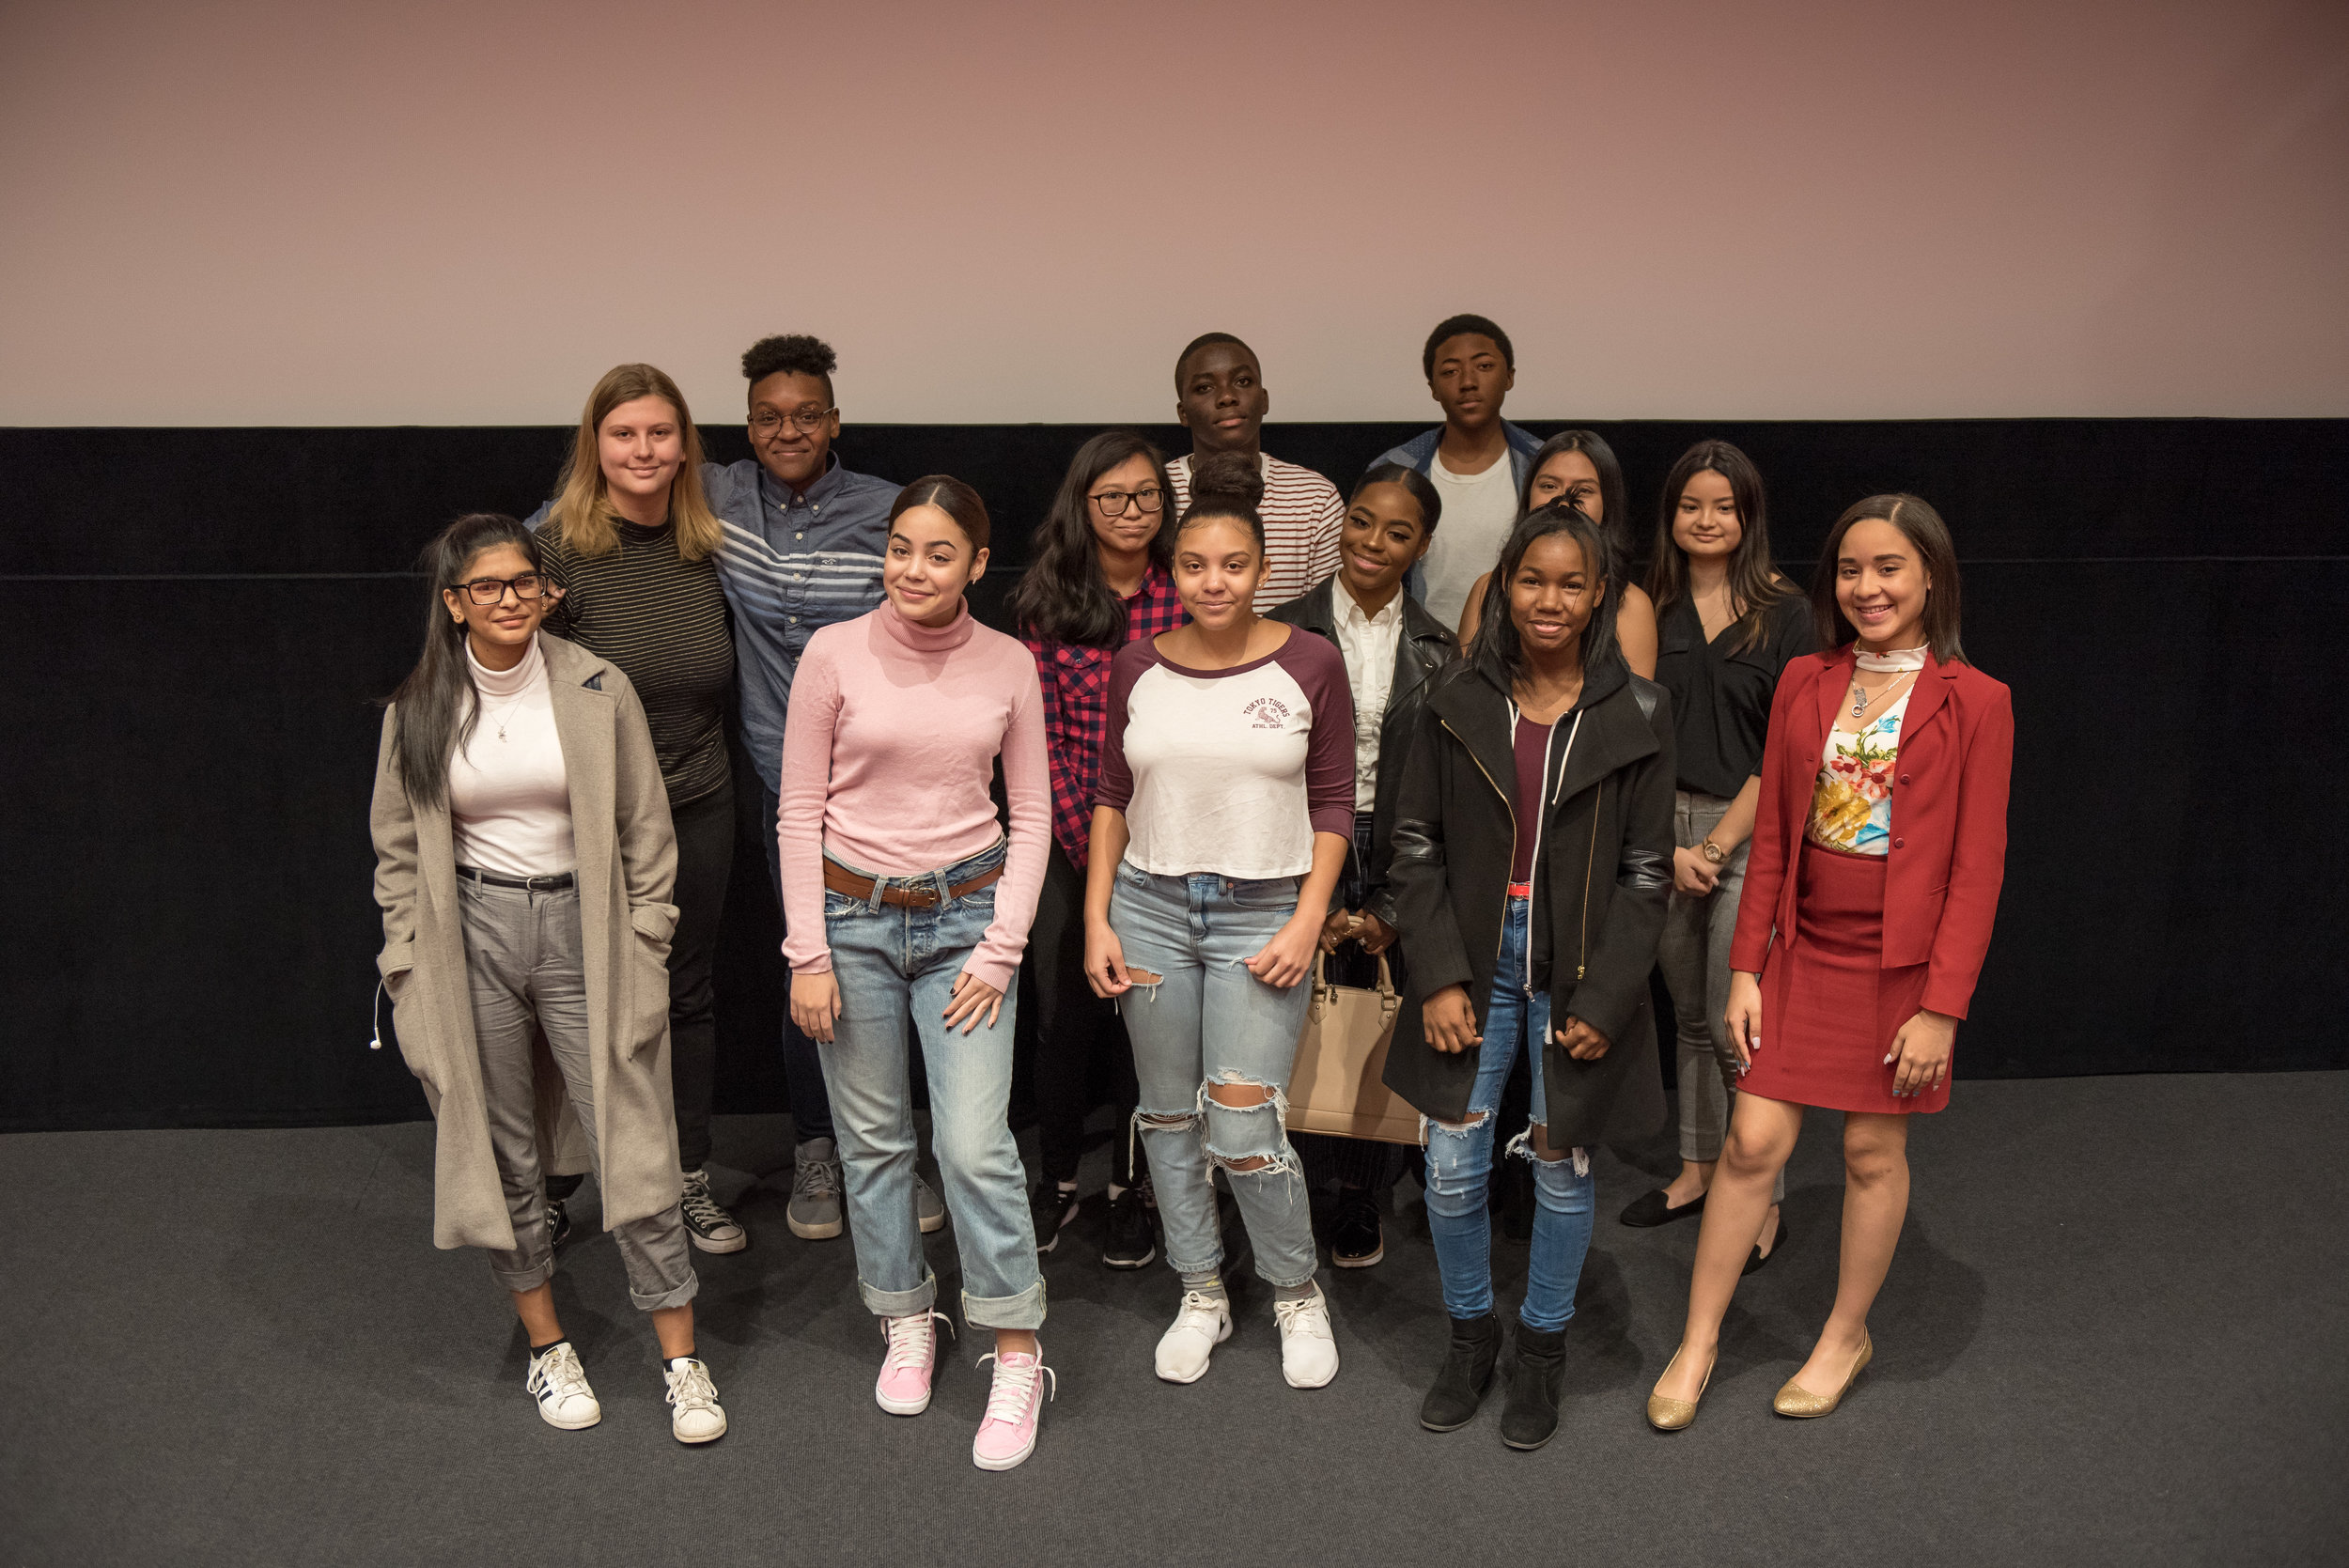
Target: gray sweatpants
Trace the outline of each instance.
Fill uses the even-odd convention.
[[[1741,844],[1721,868],[1714,892],[1699,898],[1672,892],[1657,950],[1657,962],[1672,996],[1677,1033],[1676,1066],[1680,1112],[1680,1156],[1687,1162],[1718,1160],[1726,1134],[1736,1073],[1736,1054],[1725,1022],[1730,976],[1730,955],[1750,846]],[[1675,845],[1692,848],[1719,823],[1732,802],[1695,791],[1675,791]],[[1783,1199],[1783,1173],[1781,1170],[1773,1201]]]
[[[490,1250],[490,1271],[499,1284],[510,1291],[533,1290],[553,1275],[534,1112],[532,1031],[543,1031],[570,1101],[599,1163],[579,896],[575,888],[551,893],[485,886],[460,877],[459,884],[470,988],[490,1140],[517,1243],[513,1250]],[[614,1229],[635,1307],[647,1312],[691,1302],[698,1289],[679,1211],[674,1205],[663,1213],[625,1222]]]

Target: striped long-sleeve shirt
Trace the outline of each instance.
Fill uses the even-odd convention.
[[[642,701],[664,784],[673,807],[702,798],[727,783],[729,768],[723,727],[724,702],[736,670],[725,599],[714,558],[688,562],[679,555],[674,529],[643,527],[624,520],[617,522],[618,547],[599,556],[576,556],[563,542],[559,526],[549,522],[537,530],[543,562],[566,593],[549,613],[546,629],[618,665]]]
[[[1258,510],[1265,527],[1268,570],[1252,601],[1259,614],[1299,597],[1336,572],[1340,564],[1340,539],[1346,506],[1331,481],[1310,469],[1259,454],[1266,487]],[[1169,478],[1174,488],[1176,516],[1190,505],[1190,457],[1185,456],[1168,464]]]
[[[847,471],[834,454],[827,473],[797,495],[790,493],[751,459],[703,467],[705,488],[725,528],[717,566],[733,613],[744,742],[757,773],[769,789],[779,792],[782,752],[792,676],[810,639],[818,629],[863,615],[879,604],[888,512],[901,487],[887,480]]]

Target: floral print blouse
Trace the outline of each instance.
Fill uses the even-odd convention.
[[[1908,696],[1906,692],[1859,732],[1829,729],[1814,789],[1806,836],[1825,847],[1851,854],[1883,856],[1890,850],[1891,801],[1899,747],[1899,733]]]

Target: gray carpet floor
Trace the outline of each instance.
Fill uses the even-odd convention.
[[[1872,1323],[1877,1360],[1837,1415],[1805,1423],[1772,1417],[1769,1397],[1799,1362],[1831,1298],[1841,1193],[1836,1115],[1813,1113],[1790,1174],[1788,1251],[1744,1284],[1697,1424],[1669,1436],[1644,1425],[1641,1401],[1675,1342],[1696,1226],[1629,1231],[1613,1215],[1673,1163],[1668,1141],[1599,1157],[1601,1219],[1580,1288],[1560,1438],[1530,1456],[1499,1442],[1497,1397],[1470,1429],[1437,1437],[1414,1420],[1445,1330],[1417,1188],[1401,1185],[1381,1266],[1327,1275],[1345,1366],[1333,1385],[1307,1394],[1282,1384],[1268,1289],[1240,1281],[1237,1332],[1197,1386],[1157,1383],[1149,1356],[1176,1299],[1166,1269],[1114,1275],[1097,1264],[1098,1197],[1050,1259],[1047,1358],[1060,1377],[1036,1455],[1016,1473],[982,1474],[967,1457],[987,1389],[981,1332],[951,1348],[929,1413],[897,1420],[871,1403],[881,1337],[855,1296],[850,1242],[799,1243],[783,1225],[789,1137],[779,1117],[722,1118],[719,1186],[756,1237],[748,1252],[701,1260],[700,1340],[733,1422],[723,1442],[690,1452],[669,1438],[649,1327],[628,1308],[616,1251],[600,1234],[568,1250],[557,1297],[607,1412],[599,1428],[569,1435],[544,1426],[521,1389],[525,1349],[480,1257],[430,1248],[428,1126],[284,1131],[37,1134],[0,1138],[0,1560],[11,1564],[1327,1563],[2306,1563],[2349,1561],[2349,1178],[2341,1157],[2349,1074],[1968,1082],[1913,1138],[1914,1201],[1901,1252]],[[930,1239],[934,1266],[952,1289],[953,1229]],[[1495,1260],[1512,1297],[1524,1252],[1501,1244]]]

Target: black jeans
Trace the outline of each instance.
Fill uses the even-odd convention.
[[[1033,970],[1037,1023],[1034,1069],[1043,1175],[1056,1183],[1075,1180],[1083,1150],[1083,1123],[1096,1101],[1092,1087],[1096,1059],[1101,1058],[1110,1074],[1109,1093],[1120,1117],[1112,1141],[1111,1182],[1121,1187],[1133,1185],[1132,1142],[1126,1129],[1139,1097],[1131,1049],[1123,1023],[1111,1002],[1093,994],[1083,970],[1085,878],[1055,841],[1051,846],[1026,953]]]
[[[730,779],[714,791],[671,809],[677,848],[677,873],[672,900],[679,910],[669,957],[672,1079],[681,1169],[704,1169],[710,1154],[710,1122],[715,1076],[716,1034],[712,973],[735,846],[734,791]]]
[[[782,1049],[787,1094],[797,1141],[835,1138],[831,1105],[817,1044],[791,1020],[788,1005],[790,973],[786,970],[785,977],[786,1004],[782,1024]],[[760,830],[779,914],[784,911],[778,836],[779,794],[770,787],[763,790],[764,810]]]

